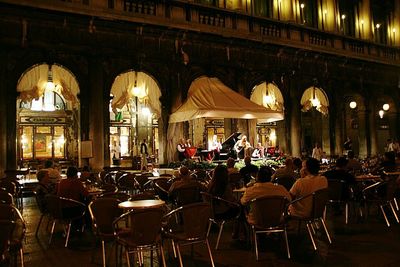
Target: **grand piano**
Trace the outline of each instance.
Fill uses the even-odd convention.
[[[220,151],[219,156],[218,158],[214,157],[215,160],[225,160],[231,157],[235,159],[237,158],[236,152],[234,148],[234,146],[239,139],[238,137],[242,134],[240,132],[236,132],[232,134],[222,143],[222,147]]]

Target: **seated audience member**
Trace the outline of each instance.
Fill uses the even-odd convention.
[[[258,143],[257,146],[252,153],[251,157],[256,158],[264,158],[264,152],[265,148],[260,144],[262,143]]]
[[[38,170],[36,177],[37,175],[38,184],[35,189],[36,196],[39,203],[37,203],[43,207],[45,207],[46,206],[45,201],[45,195],[48,194],[55,192],[53,187],[53,191],[50,187],[50,182],[47,170]]]
[[[362,166],[360,162],[356,159],[353,157],[355,156],[353,151],[351,149],[349,152],[348,150],[348,155],[347,170],[353,173],[356,173],[361,171],[362,170]]]
[[[266,196],[285,196],[290,202],[291,198],[289,193],[283,186],[274,184],[271,181],[272,172],[273,172],[271,168],[267,166],[261,166],[258,172],[256,179],[256,183],[252,186],[247,188],[245,192],[240,201],[244,205],[246,205],[253,199]],[[248,221],[254,221],[252,214],[250,210],[248,217]]]
[[[53,185],[57,184],[61,179],[61,177],[60,172],[56,169],[54,167],[53,161],[49,160],[47,160],[44,165],[45,169],[46,170],[47,170],[50,181]]]
[[[290,193],[292,199],[295,199],[307,196],[318,190],[323,189],[328,187],[328,183],[326,177],[318,175],[320,168],[320,164],[318,160],[314,158],[310,158],[303,162],[301,173],[302,178],[298,179],[291,188]],[[307,197],[289,206],[290,215],[298,217],[309,217],[312,209],[312,197]]]
[[[348,190],[344,191],[347,193],[342,197],[348,198],[349,196],[350,191],[349,190],[349,186],[355,184],[356,182],[354,175],[350,173],[349,172],[346,167],[348,163],[346,158],[342,157],[341,157],[337,159],[335,169],[325,172],[324,175],[328,180],[342,180],[346,182],[347,188]]]
[[[282,177],[290,177],[294,178],[295,176],[294,167],[295,169],[295,167],[291,158],[287,158],[285,161],[285,167],[278,169],[275,172],[272,176],[272,179],[273,181]]]
[[[57,195],[61,197],[67,198],[82,202],[85,202],[89,194],[87,190],[84,186],[82,182],[79,180],[77,175],[78,171],[76,167],[68,167],[67,172],[67,178],[61,180],[58,186]]]
[[[246,184],[250,182],[252,178],[252,176],[254,177],[256,176],[258,171],[258,167],[251,163],[251,158],[248,156],[247,155],[244,159],[245,166],[240,169],[240,171],[239,171],[244,182],[244,184]]]
[[[192,177],[189,172],[189,170],[186,166],[182,166],[179,171],[179,175],[172,184],[170,188],[169,189],[169,196],[173,198],[174,197],[176,196],[176,191],[182,188],[197,186],[201,189],[204,189],[204,186],[200,183],[194,179]]]
[[[228,158],[227,161],[227,166],[228,174],[237,173],[239,173],[239,169],[235,167],[235,163],[236,163],[234,159],[232,158]]]
[[[91,177],[92,175],[90,171],[90,170],[89,166],[85,165],[82,170],[80,177],[81,180],[84,181],[89,180],[93,177]]]
[[[396,154],[392,151],[390,152],[385,152],[383,160],[380,164],[379,166],[380,170],[382,170],[386,172],[393,172],[397,170],[395,155]]]
[[[299,158],[294,158],[293,161],[294,171],[295,175],[294,178],[296,179],[300,178],[300,171],[302,167],[302,160]]]

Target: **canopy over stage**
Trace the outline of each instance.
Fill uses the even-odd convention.
[[[199,118],[228,118],[251,119],[261,119],[266,122],[271,122],[285,119],[282,111],[274,111],[255,103],[224,85],[218,78],[201,77],[193,81],[189,89],[187,99],[170,117],[169,122],[172,123],[187,121]]]

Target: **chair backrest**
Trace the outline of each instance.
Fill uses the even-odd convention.
[[[45,198],[48,213],[55,219],[62,219],[73,220],[81,217],[85,215],[86,206],[84,203],[71,199],[65,198],[50,194],[47,194]],[[73,208],[74,212],[70,213],[68,208]]]
[[[201,193],[201,189],[200,185],[190,185],[192,186],[187,186],[179,188],[175,190],[174,191],[174,201],[176,206],[181,206],[202,201],[200,191]]]
[[[232,173],[228,175],[229,182],[232,188],[236,188],[241,187],[242,177],[240,173]]]
[[[167,178],[160,178],[153,181],[153,187],[155,192],[159,197],[161,199],[165,201],[168,200],[168,191],[171,185],[171,184]]]
[[[125,174],[121,175],[117,181],[117,184],[120,189],[123,190],[125,189],[126,190],[134,189],[136,184],[135,175],[136,174],[128,173],[123,173]]]
[[[288,176],[283,176],[276,178],[274,182],[285,187],[289,192],[295,181],[295,180],[293,176],[286,175]]]
[[[105,190],[104,193],[116,193],[118,192],[118,188],[117,186],[113,184],[106,183],[102,185],[101,184],[100,189]]]
[[[4,254],[8,251],[10,243],[10,239],[12,238],[12,234],[15,226],[15,222],[12,220],[0,220],[0,262],[3,258]]]
[[[26,226],[25,221],[22,216],[20,212],[14,205],[4,204],[0,204],[0,220],[3,221],[12,221],[14,225],[12,232],[12,238],[15,244],[20,244],[21,246],[21,243],[25,236],[26,230]]]
[[[38,192],[34,190],[33,193],[35,197],[36,203],[38,207],[40,212],[42,213],[40,214],[43,214],[47,212],[47,206],[45,201],[45,197],[38,194]]]
[[[172,226],[172,233],[177,232],[182,237],[189,241],[201,240],[206,238],[207,230],[211,216],[211,208],[209,204],[210,203],[200,202],[179,207],[168,214],[166,216],[173,219],[174,222],[176,217],[179,219],[178,226],[175,226],[177,230]],[[176,214],[178,216],[172,216]]]
[[[109,193],[104,193],[97,198],[113,198],[119,200],[121,202],[123,202],[129,200],[130,196],[129,194],[121,192],[107,192]]]
[[[134,210],[130,211],[124,214],[117,219],[114,223],[114,230],[117,226],[118,222],[124,218],[129,218],[131,235],[129,237],[133,244],[140,246],[144,246],[153,244],[157,242],[160,237],[161,229],[164,213],[164,208],[144,208],[146,209]]]
[[[103,177],[102,182],[108,184],[114,184],[116,183],[114,178],[114,174],[111,172],[106,173]]]
[[[346,188],[347,190],[346,182],[342,180],[338,180],[334,179],[336,180],[328,180],[328,191],[329,201],[332,202],[337,202],[343,200],[343,199],[346,194],[345,193]]]
[[[6,191],[12,195],[15,196],[17,192],[17,186],[15,182],[11,181],[7,178],[6,179],[2,179],[0,182],[0,188],[4,188],[5,190]]]
[[[5,204],[12,204],[14,203],[13,198],[13,196],[11,194],[4,190],[0,190],[0,203]]]
[[[322,218],[325,210],[326,204],[328,200],[329,196],[328,188],[324,188],[316,191],[312,193],[312,207],[311,218]]]
[[[236,209],[238,212],[236,216],[236,218],[238,218],[240,214],[240,205],[241,204],[226,200],[222,198],[205,192],[201,192],[202,197],[203,201],[210,204],[211,210],[211,217],[214,219],[219,219],[220,217],[221,216],[217,216],[221,214],[220,210],[226,211]],[[231,216],[232,218],[235,216]]]
[[[249,204],[254,219],[255,225],[264,228],[279,226],[283,223],[284,216],[288,202],[288,199],[283,196],[265,196],[263,197],[257,198],[250,201]]]
[[[94,200],[89,204],[89,210],[94,228],[98,234],[113,234],[113,224],[114,220],[120,216],[122,212],[118,207],[118,204],[121,202],[115,198],[98,198]]]

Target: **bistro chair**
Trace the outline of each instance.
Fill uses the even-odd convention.
[[[113,198],[119,200],[121,202],[122,202],[126,201],[130,199],[130,195],[126,193],[120,192],[107,192],[109,193],[104,193],[97,197],[100,198]]]
[[[158,195],[158,196],[161,200],[168,201],[169,199],[168,195],[171,184],[168,178],[160,178],[153,181],[153,186],[155,194]]]
[[[191,185],[182,187],[175,190],[174,190],[172,195],[170,195],[173,201],[173,206],[175,207],[179,207],[185,205],[192,204],[190,203],[202,202],[202,200],[201,193],[202,189],[200,184],[196,185],[195,183],[195,185]]]
[[[254,240],[254,244],[257,262],[259,259],[259,255],[257,238],[257,234],[272,233],[282,233],[284,236],[287,254],[287,256],[290,260],[290,250],[288,241],[287,232],[286,210],[288,202],[287,198],[280,196],[263,196],[265,197],[256,198],[250,201],[248,205],[252,213],[252,221],[248,217],[248,222],[252,229]]]
[[[20,212],[14,205],[4,204],[0,204],[0,221],[8,221],[14,225],[11,236],[9,240],[9,251],[11,255],[14,255],[13,260],[14,258],[14,264],[16,267],[18,254],[19,254],[21,263],[21,267],[25,266],[24,265],[23,243],[26,233],[26,225],[24,220]]]
[[[399,223],[399,219],[396,211],[394,207],[395,192],[397,188],[396,180],[390,180],[388,181],[381,181],[373,184],[369,186],[362,190],[363,200],[366,211],[366,215],[370,214],[369,213],[369,208],[371,204],[376,204],[381,211],[384,217],[387,226],[390,227],[390,223],[388,219],[387,215],[385,211],[385,207],[389,207],[397,223]]]
[[[118,191],[118,187],[116,185],[108,183],[106,183],[102,185],[101,184],[100,189],[104,190],[104,193],[117,193]]]
[[[10,242],[15,225],[15,222],[12,220],[0,220],[0,264],[1,264],[6,261],[10,246]]]
[[[150,173],[142,173],[144,174],[139,174],[134,176],[135,184],[136,184],[136,188],[139,192],[143,192],[147,189],[148,189],[151,183],[151,180],[147,179],[153,175]]]
[[[51,242],[55,227],[57,221],[63,221],[66,227],[66,234],[65,247],[69,246],[68,245],[72,224],[72,222],[76,221],[83,218],[85,214],[86,206],[85,204],[75,200],[61,197],[54,195],[49,194],[45,196],[45,200],[47,204],[47,208],[49,215],[53,221],[51,232],[49,240],[49,245]]]
[[[161,241],[161,231],[164,212],[164,207],[159,208],[153,208],[135,209],[125,213],[116,219],[113,223],[114,232],[116,236],[117,243],[125,248],[125,254],[128,266],[130,266],[130,259],[129,254],[133,253],[137,253],[139,263],[139,267],[144,265],[144,258],[143,251],[160,251],[162,263],[164,267],[166,266],[162,242]],[[129,221],[129,226],[128,230],[121,230],[118,224],[122,221]]]
[[[224,226],[227,221],[237,221],[241,213],[241,205],[238,203],[226,200],[220,197],[214,196],[210,194],[205,192],[201,192],[204,201],[210,204],[212,213],[211,214],[210,221],[218,226],[219,230],[216,244],[214,249],[218,250],[219,243]],[[210,223],[208,228],[207,235],[208,237],[210,232],[212,223]],[[222,209],[225,212],[221,212]]]
[[[133,194],[136,188],[136,185],[135,174],[131,173],[124,173],[117,181],[117,186],[118,184],[119,191],[125,192],[129,194]]]
[[[339,208],[339,205],[344,205],[345,207],[345,222],[346,226],[348,224],[349,214],[350,189],[345,180],[328,180],[328,200],[327,204],[332,204],[335,208]]]
[[[7,204],[11,205],[14,204],[14,200],[12,195],[6,191],[4,190],[0,190],[0,203],[3,204]]]
[[[192,245],[200,243],[205,243],[207,247],[210,258],[211,264],[213,267],[215,266],[207,234],[211,216],[211,206],[207,203],[202,202],[198,203],[195,203],[183,206],[173,210],[165,215],[166,224],[163,229],[163,237],[166,239],[171,239],[174,253],[177,252],[180,266],[183,267],[183,263],[180,250],[180,246],[188,245]],[[176,223],[176,218],[180,219]]]
[[[118,204],[121,202],[115,198],[109,198],[105,197],[103,198],[98,198],[94,200],[90,203],[88,207],[92,221],[93,230],[96,236],[101,240],[102,250],[102,258],[103,266],[106,267],[106,258],[105,243],[110,242],[115,240],[115,236],[114,232],[113,225],[114,220],[120,216],[122,212],[118,207]]]
[[[40,226],[44,217],[48,215],[48,213],[46,205],[45,198],[42,199],[42,197],[38,195],[38,194],[34,189],[33,194],[34,194],[36,203],[40,212],[41,216],[37,225],[35,232],[35,235],[37,238],[40,227]]]
[[[324,188],[316,191],[310,194],[294,200],[289,204],[292,205],[297,202],[301,200],[310,200],[312,203],[312,207],[310,215],[305,217],[290,216],[291,219],[299,220],[299,227],[301,222],[305,222],[310,239],[311,239],[314,250],[318,250],[314,239],[313,234],[315,234],[315,229],[314,224],[319,222],[322,224],[325,233],[330,244],[332,243],[328,230],[325,223],[324,216],[327,200],[328,202],[328,189]]]

